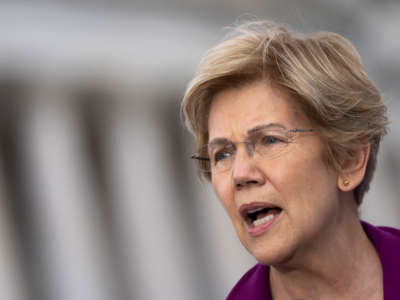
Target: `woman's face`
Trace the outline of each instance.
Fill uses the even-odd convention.
[[[238,144],[234,158],[230,169],[212,174],[212,184],[218,196],[228,213],[241,242],[259,262],[270,265],[283,263],[291,259],[305,254],[318,242],[328,238],[340,218],[341,208],[339,204],[337,184],[338,174],[324,162],[323,145],[317,134],[299,134],[293,142],[289,143],[281,154],[270,158],[266,157],[254,160],[243,144]],[[208,125],[210,142],[223,138],[233,142],[244,141],[253,128],[273,123],[279,124],[286,129],[306,129],[312,127],[303,114],[285,94],[263,82],[258,82],[241,88],[222,91],[216,95],[211,105]],[[271,139],[271,146],[275,146],[278,141]]]

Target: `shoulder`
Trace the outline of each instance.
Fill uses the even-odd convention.
[[[270,291],[269,286],[269,267],[259,264],[257,264],[244,274],[231,291],[226,299],[229,300],[239,300],[250,299],[255,300],[259,299],[268,300]]]
[[[395,228],[383,226],[379,226],[378,229],[390,240],[394,242],[400,242],[400,230]]]
[[[399,299],[400,293],[400,287],[398,283],[398,279],[400,276],[400,230],[389,227],[380,227],[374,226],[362,221],[362,225],[367,235],[374,245],[375,247],[381,262],[383,274],[383,282],[385,299]]]
[[[400,245],[400,230],[395,228],[383,226],[374,226],[366,222],[362,221],[362,225],[364,230],[379,252],[379,250],[384,250],[385,253],[389,249],[393,247],[397,250]]]

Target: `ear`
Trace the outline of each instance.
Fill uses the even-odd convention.
[[[370,143],[366,143],[365,146],[356,151],[349,159],[343,161],[341,165],[342,168],[339,174],[337,184],[339,189],[344,192],[352,191],[360,184],[363,179],[365,174],[368,161],[370,154]]]

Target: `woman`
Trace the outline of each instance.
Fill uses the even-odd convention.
[[[188,126],[195,136],[198,153],[192,157],[197,159],[200,176],[210,180],[218,196],[229,215],[239,238],[244,246],[259,262],[243,276],[230,293],[227,299],[400,299],[398,284],[400,276],[400,230],[375,227],[359,220],[358,209],[369,186],[375,169],[380,140],[386,132],[387,120],[381,95],[366,75],[358,53],[349,41],[336,34],[323,32],[307,35],[297,35],[272,22],[256,22],[240,26],[225,40],[208,51],[202,59],[197,73],[187,89],[182,106]]]

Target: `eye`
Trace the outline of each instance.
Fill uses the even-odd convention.
[[[260,145],[265,146],[273,145],[278,143],[283,142],[283,139],[276,136],[268,135],[264,135],[266,136],[262,136],[259,140]]]
[[[216,152],[213,157],[214,157],[214,162],[216,163],[220,161],[230,157],[232,155],[232,151],[229,150],[225,148]]]

